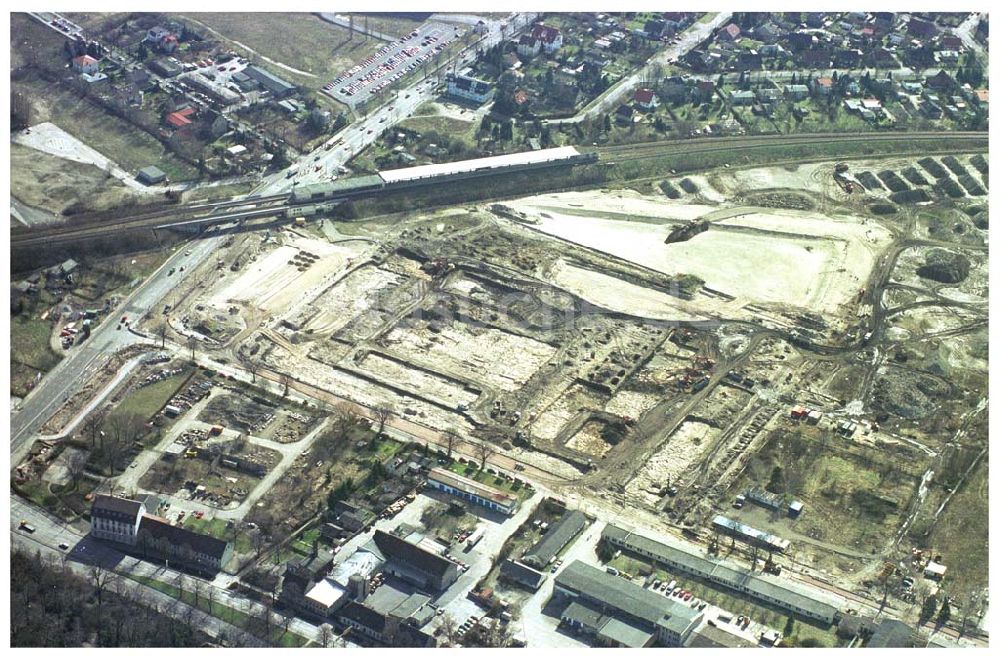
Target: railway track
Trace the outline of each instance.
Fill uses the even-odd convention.
[[[958,142],[970,140],[981,140],[985,150],[989,136],[983,132],[915,132],[909,133],[844,134],[840,133],[822,133],[780,136],[752,136],[729,138],[706,138],[665,142],[651,142],[595,148],[602,161],[614,159],[631,161],[667,157],[673,155],[679,156],[732,151],[749,151],[780,146],[812,145],[817,143],[830,144],[841,144],[862,143],[867,144],[890,143],[902,141],[931,143],[936,142]],[[891,153],[873,154],[873,156],[890,157]]]
[[[718,153],[745,153],[760,149],[801,146],[822,143],[826,145],[859,143],[891,145],[898,142],[931,144],[942,142],[952,145],[958,143],[981,142],[983,150],[987,148],[988,135],[983,132],[914,132],[908,133],[842,134],[821,133],[783,136],[749,136],[726,138],[706,138],[602,147],[593,150],[603,162],[636,161]],[[15,230],[11,236],[11,248],[15,249],[47,244],[84,240],[127,231],[161,228],[178,225],[196,225],[211,221],[230,221],[243,219],[244,213],[231,211],[211,220],[213,212],[243,206],[252,207],[245,212],[246,217],[258,217],[283,210],[289,206],[289,194],[280,194],[250,199],[228,200],[174,208],[164,208],[128,217],[108,220],[93,220],[31,230]],[[818,160],[824,156],[815,154],[790,160]],[[892,156],[894,151],[871,154],[880,157]]]
[[[248,213],[262,212],[266,209],[277,210],[283,209],[288,198],[288,193],[254,198],[247,198],[180,206],[164,207],[127,217],[107,219],[94,218],[45,228],[13,231],[11,235],[11,249],[49,243],[64,243],[132,230],[162,228],[168,225],[194,223],[213,217],[217,212],[240,207],[255,207]],[[238,218],[240,213],[223,213],[218,216],[219,221]]]

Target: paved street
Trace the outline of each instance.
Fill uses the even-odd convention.
[[[574,116],[566,119],[545,120],[544,123],[555,125],[578,123],[586,119],[592,119],[614,110],[625,95],[630,94],[640,82],[650,77],[653,67],[667,65],[670,61],[681,57],[707,38],[716,29],[726,24],[731,19],[732,13],[721,12],[706,23],[695,23],[679,34],[677,44],[668,44],[660,51],[644,66],[618,82]]]

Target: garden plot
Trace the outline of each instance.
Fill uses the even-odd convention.
[[[249,263],[235,279],[227,281],[212,295],[210,304],[217,307],[226,307],[232,302],[241,302],[251,304],[271,314],[280,314],[296,301],[310,299],[314,289],[326,283],[328,279],[343,267],[347,259],[356,254],[352,249],[330,244],[324,241],[296,236],[287,243],[276,248],[261,259]]]
[[[411,318],[394,328],[382,338],[382,344],[408,361],[431,370],[452,374],[461,374],[485,386],[507,391],[518,390],[556,351],[553,347],[540,341],[506,332],[495,328],[475,326],[458,321],[446,325],[435,322],[433,329],[427,321]]]
[[[603,219],[604,201],[612,208],[620,208],[622,199],[592,192],[592,203],[588,208],[589,215],[561,213],[546,199],[546,217],[540,217],[535,227],[542,232],[619,257],[668,275],[691,274],[702,278],[709,287],[748,302],[769,303],[802,307],[819,312],[832,312],[855,297],[873,264],[878,248],[888,241],[889,233],[877,225],[850,218],[813,218],[807,213],[791,211],[748,212],[735,218],[714,222],[709,230],[682,242],[663,244],[672,227],[664,223]],[[532,199],[521,202],[530,210]]]
[[[656,505],[660,498],[659,491],[669,483],[675,483],[686,474],[687,470],[701,458],[702,453],[718,439],[721,430],[699,421],[686,420],[682,423],[657,453],[652,456],[625,488],[627,494],[641,499],[650,505]]]
[[[419,393],[423,396],[451,407],[462,405],[471,405],[479,395],[456,383],[419,369],[409,367],[399,361],[387,358],[376,353],[368,353],[357,365],[359,370],[383,382],[389,382],[398,387]]]
[[[329,336],[343,327],[353,318],[370,310],[377,300],[377,292],[387,287],[397,285],[405,279],[400,275],[372,266],[365,266],[354,271],[315,298],[311,304],[303,306],[301,315],[293,321],[296,325],[302,325],[305,331],[324,337]],[[305,320],[300,316],[309,313],[315,314]]]

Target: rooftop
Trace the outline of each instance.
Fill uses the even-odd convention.
[[[477,495],[482,498],[490,500],[502,505],[510,505],[517,498],[510,494],[447,470],[436,467],[430,471],[428,478],[462,491]]]
[[[384,171],[379,174],[386,183],[391,183],[414,180],[437,176],[470,172],[481,170],[539,163],[562,159],[577,155],[577,150],[573,147],[557,147],[548,149],[459,161]]]

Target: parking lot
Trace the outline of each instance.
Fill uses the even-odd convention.
[[[439,53],[450,43],[463,34],[462,28],[436,23],[429,23],[421,26],[400,39],[384,46],[370,56],[323,87],[323,91],[337,100],[353,107],[366,101]]]

